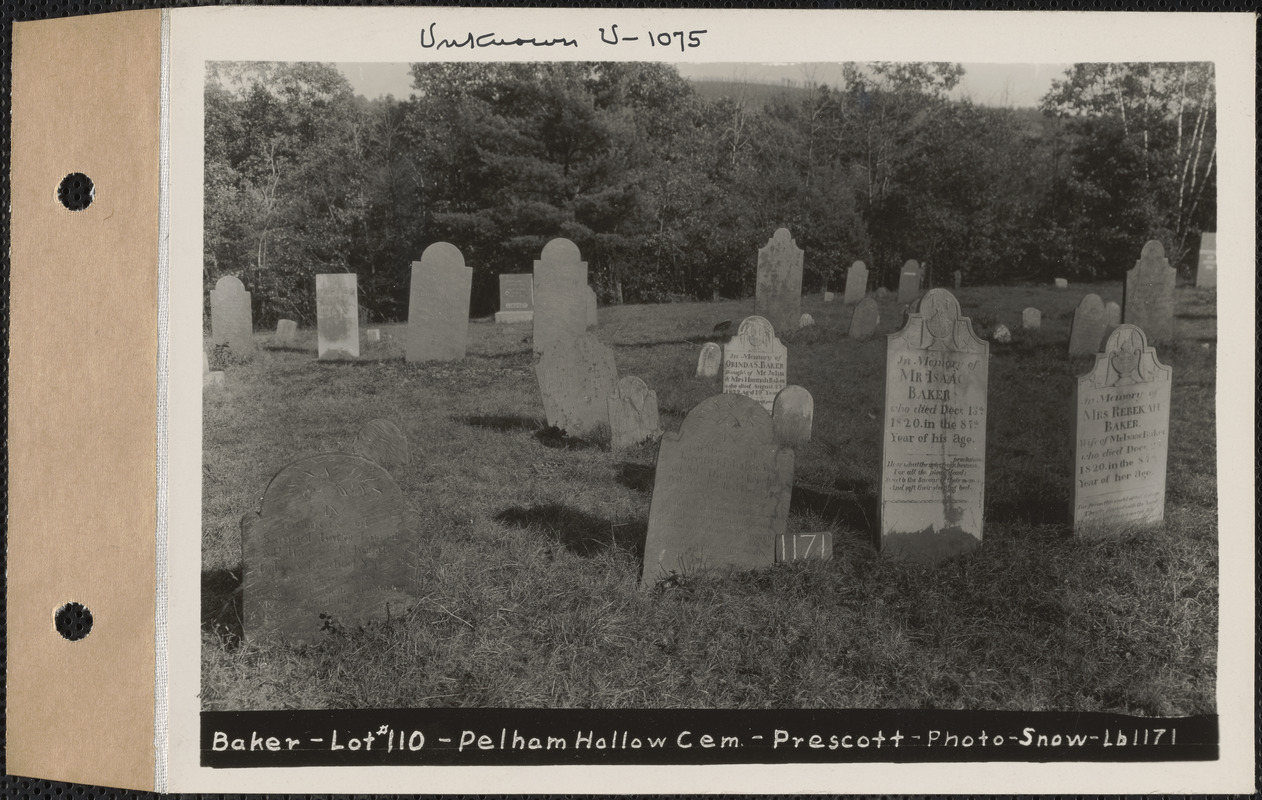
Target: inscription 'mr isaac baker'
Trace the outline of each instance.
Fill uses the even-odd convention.
[[[485,47],[524,46],[549,47],[558,45],[570,47],[578,47],[578,40],[559,37],[550,39],[533,37],[527,38],[496,38],[498,34],[491,32],[475,35],[472,31],[468,31],[463,39],[450,39],[437,37],[435,30],[436,23],[430,23],[427,30],[424,26],[421,30],[421,47],[426,49],[463,48],[475,49]]]

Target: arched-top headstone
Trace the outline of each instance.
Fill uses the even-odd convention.
[[[535,368],[548,424],[564,431],[572,437],[591,438],[607,430],[609,423],[609,399],[616,393],[618,381],[614,353],[593,335],[586,334],[556,343],[542,355]]]
[[[803,313],[800,318],[799,323],[799,328],[803,328],[810,327],[815,325],[815,321],[809,313]]]
[[[540,261],[558,264],[582,263],[581,252],[577,245],[572,241],[566,238],[554,238],[545,245],[541,252]]]
[[[780,391],[774,400],[772,417],[776,440],[783,445],[796,448],[810,441],[813,422],[813,397],[804,387],[790,384]]]
[[[665,433],[660,446],[646,540],[642,586],[674,576],[687,577],[707,568],[750,569],[773,564],[776,536],[785,533],[793,484],[794,449],[777,443],[772,418],[756,401],[740,395],[722,394],[704,400],[690,411],[678,433]]]
[[[343,453],[326,453],[297,460],[276,473],[263,496],[259,516],[243,521],[243,597],[245,637],[275,634],[295,642],[311,641],[328,627],[346,627],[402,613],[415,593],[417,576],[416,544],[405,522],[405,504],[397,484],[385,469],[361,456]]]
[[[879,305],[874,297],[869,296],[861,299],[856,305],[851,320],[848,333],[850,339],[860,339],[869,337],[875,332],[880,322]]]
[[[1033,330],[1041,329],[1041,310],[1033,307],[1026,307],[1022,313],[1022,329]]]
[[[588,302],[587,263],[582,261],[577,246],[567,239],[553,239],[543,249],[540,259],[534,262],[533,282],[534,300],[533,335],[533,349],[536,354],[546,353],[556,342],[571,340],[584,334],[588,328]]]
[[[718,343],[708,342],[703,345],[699,354],[696,372],[696,377],[708,379],[715,379],[719,377],[722,364],[722,348]]]
[[[787,228],[779,228],[765,246],[759,250],[757,271],[755,313],[769,320],[774,328],[779,331],[797,330],[801,314],[803,250],[797,246]]]
[[[1142,247],[1140,259],[1133,268],[1126,273],[1125,288],[1122,309],[1122,318],[1124,323],[1136,325],[1143,329],[1149,340],[1156,342],[1170,341],[1173,337],[1173,311],[1176,270],[1168,264],[1163,245],[1159,241],[1151,240]]]
[[[407,438],[399,426],[391,420],[377,418],[364,424],[357,433],[353,447],[354,452],[391,471],[410,462],[410,456]]]
[[[1100,297],[1095,294],[1087,294],[1075,309],[1071,327],[1069,350],[1071,356],[1097,353],[1106,329],[1105,307]]]
[[[897,301],[901,304],[906,304],[915,300],[920,295],[921,275],[921,267],[915,260],[907,260],[903,266],[900,273]]]
[[[615,392],[608,401],[612,450],[619,450],[632,447],[661,433],[656,392],[649,389],[643,380],[636,376],[627,376],[619,379]]]
[[[251,294],[245,290],[243,283],[236,276],[226,275],[219,278],[214,289],[210,292],[212,343],[216,345],[226,345],[236,357],[247,357],[254,352],[252,321]]]
[[[743,320],[736,335],[724,346],[723,379],[723,392],[731,394],[741,394],[755,399],[770,413],[775,396],[787,384],[787,349],[776,336],[772,325],[765,317],[751,316]]]
[[[420,261],[412,263],[407,340],[405,355],[407,362],[464,359],[467,347],[472,268],[466,266],[462,253],[452,244],[440,241],[430,245],[423,251]]]
[[[847,273],[843,300],[844,304],[856,304],[865,297],[869,273],[863,261],[854,261]]]

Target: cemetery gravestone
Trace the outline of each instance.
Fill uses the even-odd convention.
[[[630,448],[648,439],[657,437],[661,433],[656,392],[649,389],[641,378],[634,376],[627,376],[618,381],[615,393],[608,400],[608,414],[611,438],[611,449],[618,450]]]
[[[724,347],[722,384],[724,393],[744,395],[758,401],[768,413],[772,410],[775,396],[787,384],[787,349],[776,336],[774,329],[769,321],[759,316],[751,316],[742,321],[737,333]]]
[[[808,313],[803,313],[799,320],[799,329],[814,326],[815,322],[812,316]]]
[[[1060,289],[1064,289],[1068,288],[1068,283],[1067,279],[1061,278],[1056,278],[1054,281],[1055,288]]]
[[[392,421],[384,419],[373,419],[363,425],[357,433],[352,449],[356,453],[389,471],[399,466],[407,465],[410,460],[407,438],[399,426]]]
[[[805,388],[795,385],[788,385],[777,394],[773,406],[773,425],[776,441],[783,445],[796,448],[810,441],[813,421],[813,398]]]
[[[883,286],[876,288],[875,294],[877,298],[883,299],[889,297],[892,293],[888,289]]]
[[[1105,309],[1101,298],[1095,294],[1089,294],[1077,305],[1071,325],[1069,352],[1071,356],[1097,353],[1105,332]]]
[[[1022,311],[1022,327],[1026,330],[1037,330],[1041,328],[1041,312],[1038,308],[1028,307]]]
[[[857,303],[865,297],[868,280],[868,271],[863,261],[855,261],[848,270],[847,275],[843,303],[849,305]]]
[[[541,357],[535,368],[548,424],[574,437],[590,438],[609,426],[609,400],[617,390],[617,374],[614,353],[592,334],[583,334],[579,337],[553,344]]]
[[[959,290],[962,284],[962,273],[959,269],[953,272],[953,281],[954,289]]]
[[[914,260],[908,260],[904,265],[900,273],[897,301],[901,304],[910,303],[918,297],[920,293],[921,273],[919,264]]]
[[[407,362],[460,360],[464,358],[467,346],[472,268],[465,266],[463,255],[458,248],[448,242],[435,242],[422,252],[421,261],[412,263],[406,355]]]
[[[280,319],[277,323],[275,338],[276,343],[281,344],[292,344],[296,338],[297,324],[294,320]]]
[[[777,444],[771,416],[756,401],[740,395],[724,394],[710,397],[691,410],[677,433],[666,433],[661,441],[649,517],[642,581],[645,587],[674,574],[685,578],[704,568],[727,567],[744,570],[772,564],[776,538],[786,532],[793,479],[794,449]]]
[[[1201,236],[1200,249],[1199,249],[1195,284],[1196,288],[1205,288],[1216,287],[1216,232],[1203,232]]]
[[[1000,343],[1009,343],[1012,341],[1012,337],[1010,329],[1006,325],[1000,324],[995,327],[992,336],[993,340]]]
[[[796,330],[800,319],[802,285],[803,251],[797,247],[789,231],[780,227],[758,254],[755,313],[768,320],[776,331]]]
[[[368,329],[364,332],[365,340],[369,342],[381,342],[381,333],[380,329]]]
[[[880,323],[879,306],[875,299],[871,297],[864,297],[856,306],[851,319],[848,335],[852,339],[867,338],[875,332]]]
[[[233,276],[223,276],[218,280],[214,289],[210,291],[212,340],[213,345],[227,345],[234,356],[247,357],[253,353],[251,294],[245,290],[241,281]]]
[[[702,346],[699,356],[696,372],[696,377],[708,379],[715,379],[719,377],[722,363],[722,348],[717,343],[708,342]]]
[[[536,354],[544,354],[554,343],[572,340],[581,336],[587,331],[587,304],[588,300],[587,267],[576,245],[568,239],[560,238],[551,240],[543,249],[540,259],[534,262],[533,286],[534,290],[533,349]]]
[[[834,292],[826,291],[823,294],[823,298],[824,302],[833,302],[835,298]]]
[[[356,274],[317,274],[316,282],[318,359],[358,359],[360,352],[358,324],[357,279]]]
[[[1076,531],[1103,533],[1111,523],[1157,523],[1163,519],[1164,508],[1172,369],[1158,362],[1154,348],[1148,346],[1142,329],[1125,323],[1110,334],[1091,371],[1078,378],[1073,409],[1075,458],[1071,506]]]
[[[1116,302],[1110,301],[1105,304],[1105,312],[1106,326],[1111,328],[1116,327],[1121,324],[1121,307]]]
[[[1151,240],[1144,245],[1140,259],[1126,275],[1122,310],[1123,322],[1141,327],[1149,341],[1159,342],[1170,341],[1173,337],[1173,311],[1176,270],[1170,266],[1165,256],[1163,246],[1159,241]]]
[[[247,640],[276,634],[292,642],[311,642],[324,628],[352,626],[402,613],[416,590],[416,543],[405,525],[403,495],[387,470],[355,454],[332,453],[306,457],[283,468],[268,484],[258,516],[248,515],[243,522],[243,626]],[[350,305],[350,316],[355,319],[355,306]]]
[[[974,334],[969,319],[960,316],[959,302],[945,289],[933,289],[924,296],[917,311],[911,313],[904,329],[888,336],[882,466],[880,526],[881,552],[931,564],[975,548],[982,541],[988,372],[988,344]]]
[[[502,324],[523,323],[532,321],[534,316],[533,279],[532,274],[500,274],[499,279],[499,310],[495,315],[495,323]]]
[[[586,323],[589,330],[598,326],[598,299],[594,290],[589,286],[587,287],[586,310]]]
[[[209,366],[209,359],[204,349],[203,354],[203,388],[224,385],[224,373],[221,371],[210,371]]]

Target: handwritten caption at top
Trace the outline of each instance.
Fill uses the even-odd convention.
[[[477,33],[470,31],[449,35],[437,29],[436,22],[421,28],[421,47],[425,49],[468,49],[473,50],[490,47],[580,47],[580,39],[565,37],[520,36],[492,31]],[[706,29],[666,31],[655,31],[648,29],[637,29],[620,32],[618,24],[612,24],[608,29],[601,27],[596,30],[600,42],[607,46],[619,46],[644,47],[646,41],[649,48],[671,48],[678,47],[681,52],[702,46],[702,34],[709,33]]]

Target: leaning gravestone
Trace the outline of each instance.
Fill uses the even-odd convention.
[[[1142,329],[1125,323],[1111,333],[1091,372],[1078,378],[1073,409],[1075,453],[1071,505],[1075,529],[1085,533],[1106,533],[1111,523],[1157,523],[1163,519],[1172,370],[1158,361],[1154,348],[1148,346]]]
[[[589,330],[598,326],[598,299],[594,290],[589,286],[587,287],[586,308],[586,325]]]
[[[716,379],[720,376],[723,355],[721,346],[713,342],[706,342],[700,352],[696,372],[696,377],[708,379]]]
[[[1097,353],[1105,332],[1106,321],[1104,304],[1097,294],[1089,294],[1084,297],[1075,310],[1071,326],[1069,352],[1071,356]]]
[[[533,276],[529,274],[500,274],[499,279],[499,310],[495,315],[495,323],[500,324],[524,323],[533,321],[534,310]]]
[[[278,344],[292,344],[296,338],[297,324],[294,320],[282,319],[277,321],[277,326],[274,341]]]
[[[1028,307],[1022,311],[1022,328],[1026,330],[1037,330],[1041,328],[1041,312],[1038,308]]]
[[[803,251],[797,247],[789,231],[780,227],[758,254],[755,313],[768,320],[777,331],[797,330],[801,314]]]
[[[620,450],[630,448],[648,439],[655,438],[661,434],[656,392],[649,389],[643,380],[635,376],[628,376],[620,379],[613,395],[608,399],[608,413],[612,450]]]
[[[1141,327],[1149,341],[1159,342],[1170,341],[1173,337],[1173,311],[1176,270],[1170,266],[1165,256],[1163,246],[1159,241],[1151,240],[1144,245],[1140,260],[1126,274],[1122,311],[1123,322]]]
[[[352,449],[356,453],[390,471],[399,466],[407,465],[410,460],[407,438],[397,424],[390,420],[377,418],[365,423],[357,433]]]
[[[852,339],[860,339],[869,337],[875,332],[880,323],[879,305],[873,297],[864,297],[855,307],[851,320],[848,335]]]
[[[1196,288],[1205,288],[1216,287],[1216,232],[1203,232],[1201,236],[1200,247],[1198,255],[1197,270],[1195,284]]]
[[[974,334],[969,319],[960,316],[958,300],[945,289],[932,289],[923,297],[918,310],[911,313],[904,328],[888,337],[880,515],[881,552],[931,564],[975,548],[982,541],[988,370],[988,344]]]
[[[587,265],[582,259],[578,247],[568,239],[558,238],[550,241],[543,249],[540,259],[534,262],[533,284],[535,308],[533,323],[533,349],[536,355],[545,353],[553,344],[578,338],[588,330],[587,305],[588,300]]]
[[[247,358],[254,350],[252,323],[251,296],[239,279],[233,276],[223,276],[218,280],[214,289],[210,291],[212,341],[213,345],[227,345],[234,356]]]
[[[724,347],[722,384],[724,393],[745,395],[759,402],[767,412],[771,412],[776,394],[787,384],[787,348],[781,343],[769,321],[759,316],[751,316],[742,321],[737,333]]]
[[[849,305],[857,303],[865,297],[868,280],[868,271],[863,261],[855,261],[848,270],[847,275],[843,303]]]
[[[357,276],[353,274],[317,274],[316,281],[318,359],[358,359],[360,352],[357,295]]]
[[[750,569],[773,564],[776,538],[786,532],[793,480],[794,450],[776,442],[772,416],[751,398],[724,393],[707,398],[689,412],[678,433],[665,433],[660,446],[646,539],[642,586],[649,586],[672,575],[688,578],[704,568],[724,567]]]
[[[467,345],[472,268],[465,266],[463,255],[458,248],[448,242],[435,242],[423,251],[420,262],[412,262],[406,351],[405,356],[408,362],[460,360],[464,358]]]
[[[281,469],[267,486],[258,515],[248,514],[242,523],[244,633],[248,640],[274,634],[293,642],[311,642],[326,628],[341,628],[401,615],[416,591],[418,544],[406,526],[403,495],[386,469],[356,454],[331,453],[306,457]]]
[[[564,431],[571,437],[589,438],[609,427],[609,399],[616,393],[618,381],[614,353],[593,335],[585,333],[573,339],[554,343],[541,357],[535,368],[548,424]]]
[[[909,260],[903,265],[900,276],[897,299],[898,303],[903,304],[910,303],[920,295],[921,272],[919,264],[914,260]]]
[[[813,398],[805,388],[795,385],[788,385],[777,394],[773,406],[773,425],[776,441],[783,445],[796,448],[810,441],[813,421]]]

